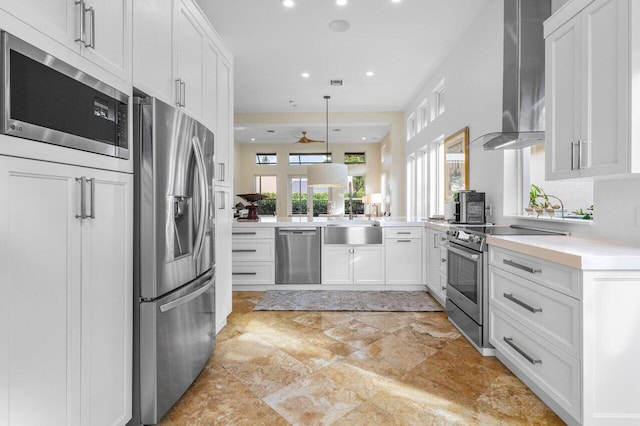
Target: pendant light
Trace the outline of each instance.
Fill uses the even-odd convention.
[[[328,110],[328,103],[331,96],[325,95],[324,98],[326,102],[326,150],[325,163],[316,164],[307,166],[307,185],[313,187],[313,186],[322,187],[342,187],[346,186],[348,178],[348,170],[346,164],[334,163],[330,162],[328,145],[329,137]]]

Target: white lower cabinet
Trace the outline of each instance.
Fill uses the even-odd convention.
[[[427,286],[431,295],[443,306],[445,306],[446,300],[446,290],[447,260],[446,249],[444,245],[446,241],[446,233],[429,228],[427,231],[427,236],[425,244],[428,261],[427,266],[426,278]]]
[[[232,280],[233,286],[254,285],[271,285],[275,284],[275,229],[271,227],[263,228],[235,227],[232,232]]]
[[[489,282],[490,342],[496,349],[496,355],[505,364],[569,425],[640,425],[640,368],[637,361],[640,356],[640,341],[637,337],[640,293],[640,270],[609,271],[589,271],[572,268],[511,250],[490,246],[489,255]]]
[[[0,156],[0,283],[0,397],[0,424],[95,425],[123,425],[131,418],[133,260],[133,176],[128,174]],[[83,200],[85,215],[94,217],[81,218]]]
[[[422,277],[422,267],[423,263],[422,248],[422,228],[396,227],[398,228],[385,228],[385,273],[386,277],[385,282],[388,285],[417,285],[424,284]]]
[[[349,245],[340,245],[324,244],[322,252],[322,284],[345,285],[377,285],[384,284],[385,273],[384,272],[384,246],[373,245],[369,246]]]

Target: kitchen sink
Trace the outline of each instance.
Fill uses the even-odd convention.
[[[324,244],[344,244],[351,245],[374,244],[382,244],[382,228],[377,221],[364,220],[362,221],[341,221],[338,223],[327,224],[324,230]]]

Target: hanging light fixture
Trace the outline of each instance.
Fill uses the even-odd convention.
[[[334,163],[330,162],[328,145],[329,137],[328,112],[328,102],[331,96],[325,95],[324,98],[326,102],[326,150],[325,161],[326,162],[307,166],[307,186],[330,187],[342,187],[346,186],[348,178],[348,170],[346,164]]]

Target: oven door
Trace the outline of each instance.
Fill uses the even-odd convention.
[[[447,247],[447,298],[463,311],[479,325],[482,325],[482,303],[483,263],[482,261],[483,253],[474,251],[450,242]]]

